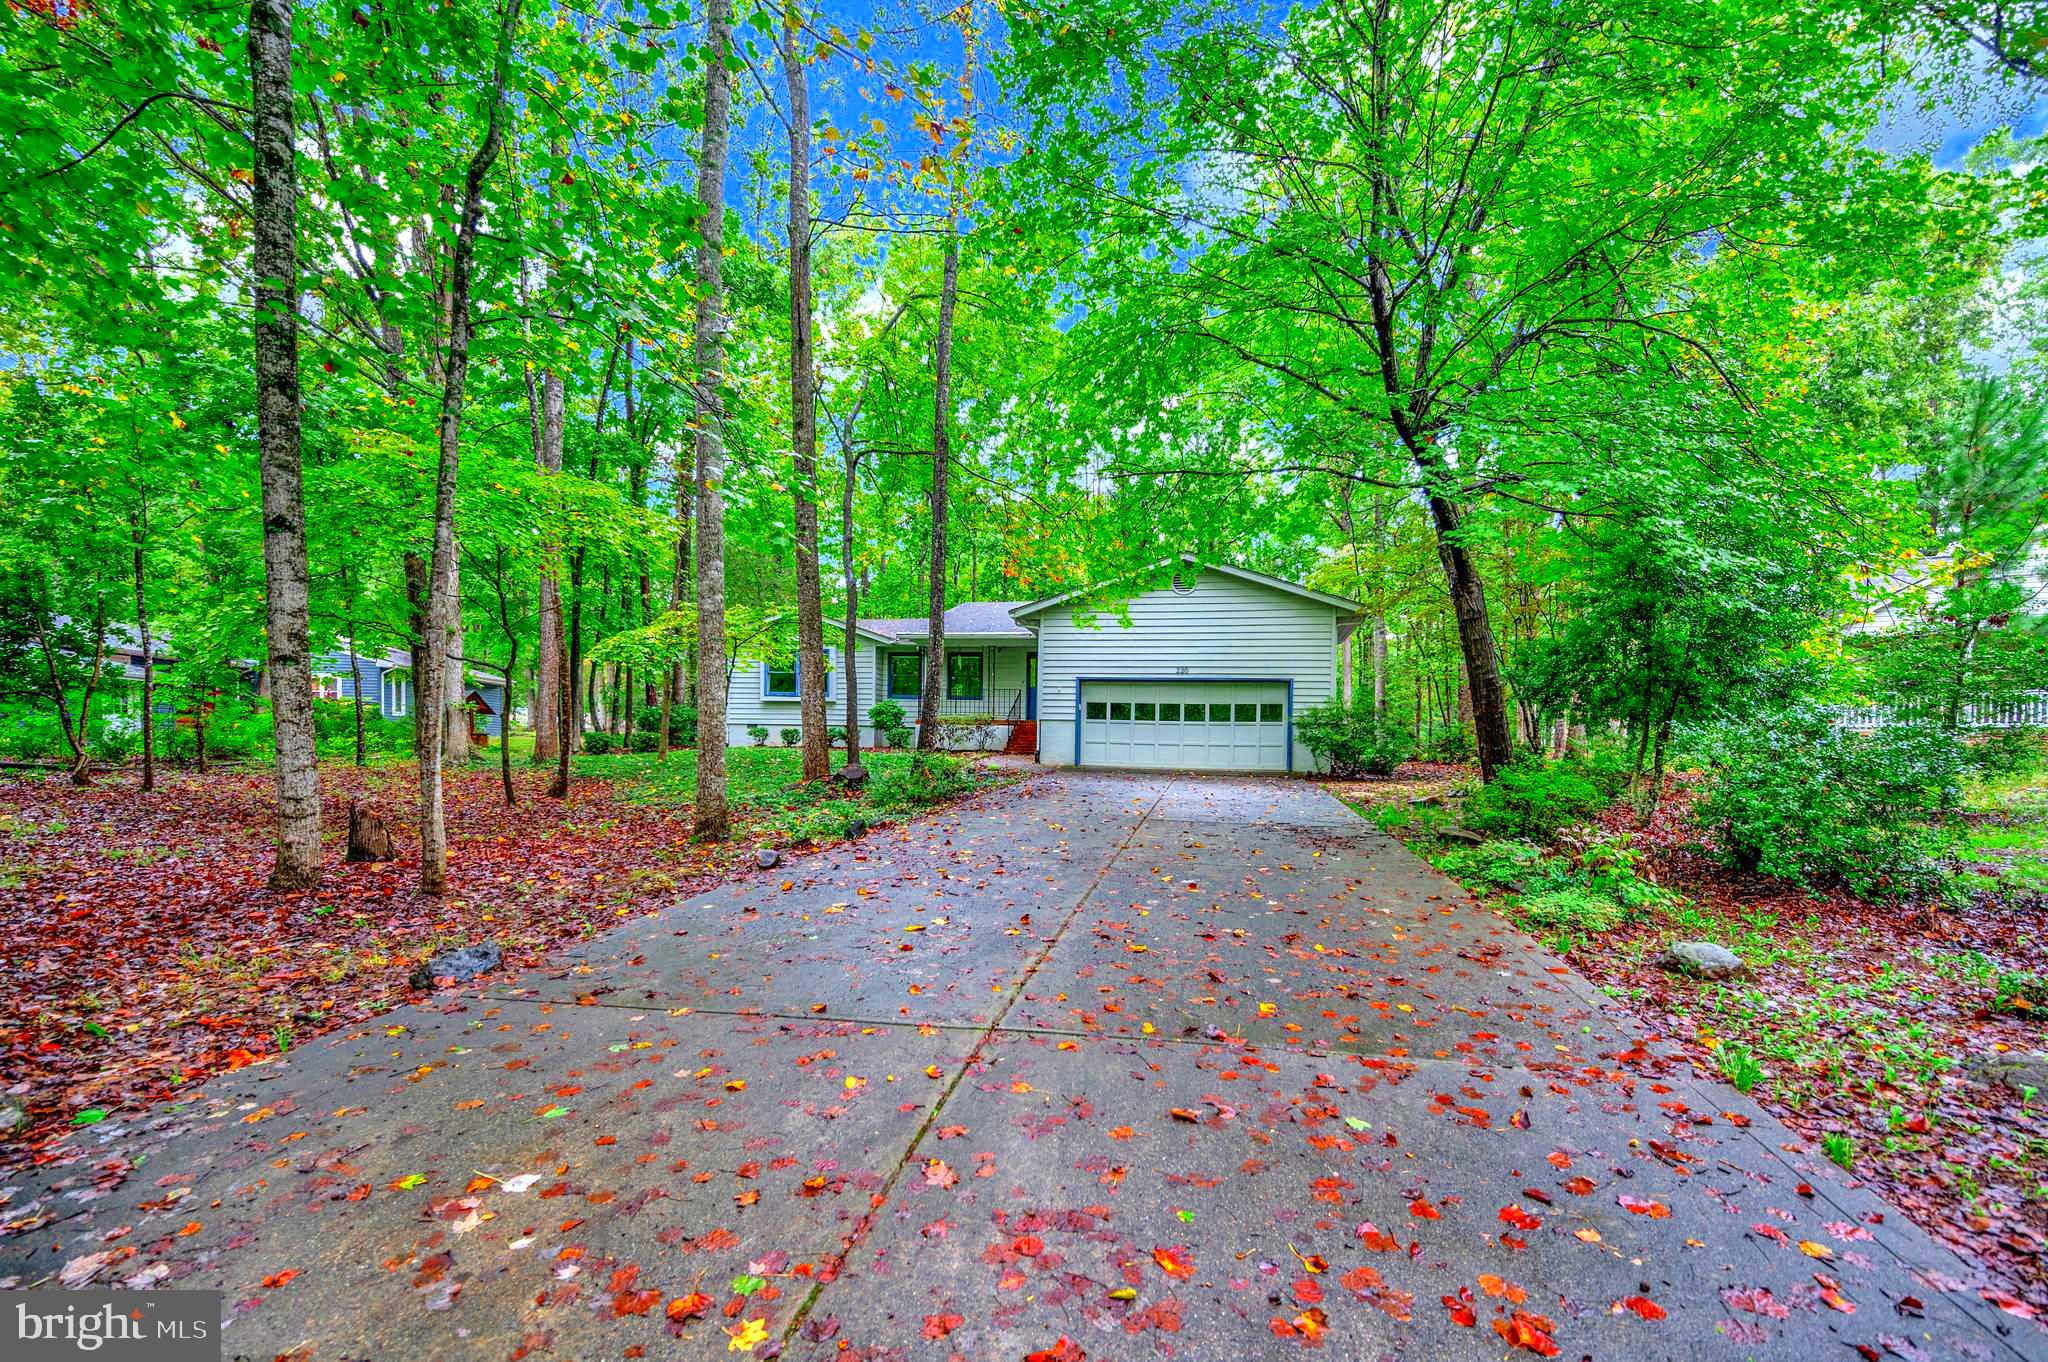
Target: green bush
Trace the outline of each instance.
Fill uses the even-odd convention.
[[[964,759],[941,753],[925,753],[917,756],[906,766],[883,774],[871,787],[868,797],[870,803],[885,811],[904,812],[946,801],[972,791],[977,783],[972,767]]]
[[[636,753],[651,753],[659,750],[659,735],[658,726],[652,730],[640,728],[636,725],[635,731],[629,736],[629,751]],[[682,735],[682,740],[679,744],[677,734],[671,733],[671,746],[688,746],[688,734]]]
[[[583,750],[590,755],[609,755],[618,749],[618,741],[610,732],[599,730],[585,734],[583,740]]]
[[[1425,760],[1450,763],[1470,762],[1476,754],[1476,746],[1472,733],[1461,724],[1434,726],[1426,732],[1418,748],[1418,755]]]
[[[269,759],[273,752],[271,715],[267,709],[254,709],[238,702],[221,702],[206,719],[206,749],[209,760],[257,761]],[[165,757],[175,760],[195,760],[197,753],[197,731],[191,724],[167,725],[160,731]]]
[[[1522,925],[1545,931],[1565,930],[1592,933],[1604,932],[1619,926],[1626,916],[1623,906],[1611,898],[1587,888],[1568,886],[1520,896],[1510,902],[1511,911]]]
[[[1710,749],[1715,771],[1694,812],[1716,855],[1730,865],[1803,884],[1840,883],[1863,895],[1887,899],[1943,889],[1948,877],[1940,861],[1952,853],[1958,835],[1939,821],[1960,803],[1961,746],[1954,736],[1929,727],[1892,725],[1867,734],[1843,731],[1819,710],[1798,709],[1718,730]]]
[[[911,731],[906,721],[907,716],[903,707],[895,701],[885,699],[872,706],[869,711],[870,722],[885,745],[894,748],[908,747],[911,737]]]
[[[1491,783],[1479,787],[1465,799],[1461,816],[1464,827],[1490,837],[1547,840],[1564,827],[1588,818],[1605,807],[1611,800],[1575,763],[1531,761],[1502,768]]]
[[[802,742],[802,731],[800,727],[786,726],[779,729],[779,734],[782,745],[786,747],[793,747],[800,746]]]
[[[1346,708],[1334,701],[1302,712],[1295,720],[1295,729],[1304,746],[1328,764],[1329,774],[1340,777],[1390,774],[1412,753],[1413,745],[1408,730],[1397,724],[1376,720],[1369,709]]]
[[[1969,770],[1982,777],[1997,778],[2030,774],[2041,769],[2044,764],[2044,735],[2042,729],[2014,728],[1984,733],[1964,743],[1962,757]]]
[[[770,734],[768,729],[764,726],[756,724],[747,726],[745,731],[755,747],[765,747]]]
[[[1569,864],[1530,843],[1503,840],[1490,841],[1478,846],[1456,846],[1431,858],[1439,870],[1468,886],[1495,892],[1524,889],[1538,883],[1549,885],[1569,881]]]
[[[849,737],[847,727],[835,725],[829,727],[827,731],[828,746],[845,747],[848,743]]]

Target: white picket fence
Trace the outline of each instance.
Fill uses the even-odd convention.
[[[1959,724],[1965,730],[1979,730],[2048,727],[2048,691],[2041,691],[2012,702],[1966,704],[1962,709]],[[1868,731],[1899,723],[1930,722],[1937,717],[1931,710],[1913,707],[1875,706],[1835,706],[1830,709],[1840,727],[1856,731]]]

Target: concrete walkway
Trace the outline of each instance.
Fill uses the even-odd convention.
[[[1662,1055],[1569,970],[1317,788],[1300,782],[1055,774],[634,920],[549,969],[410,1009],[221,1080],[143,1125],[94,1127],[92,1157],[16,1185],[0,1218],[42,1224],[0,1240],[0,1277],[27,1286],[59,1274],[226,1291],[230,1357],[399,1360],[752,1356],[812,1359],[1272,1359],[1308,1349],[1346,1358],[2044,1358],[2048,1337],[1955,1288],[1969,1271],[1746,1100]]]

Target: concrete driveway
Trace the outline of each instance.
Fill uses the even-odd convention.
[[[1965,1267],[1739,1095],[1667,1058],[1568,969],[1314,786],[1302,782],[1054,774],[637,918],[551,968],[409,1009],[221,1080],[144,1124],[94,1127],[92,1157],[16,1184],[0,1216],[35,1227],[0,1240],[0,1277],[148,1283],[226,1291],[229,1356],[319,1359],[752,1357],[905,1359],[1374,1358],[2043,1358],[2048,1337],[1976,1300]]]

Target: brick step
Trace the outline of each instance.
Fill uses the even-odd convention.
[[[1010,755],[1035,756],[1037,750],[1036,721],[1021,721],[1012,727],[1004,752]]]

